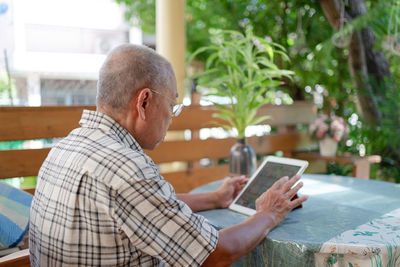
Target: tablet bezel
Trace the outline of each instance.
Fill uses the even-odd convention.
[[[229,208],[230,209],[234,211],[250,216],[256,213],[256,210],[254,209],[235,204],[236,202],[246,190],[249,185],[254,181],[257,176],[265,166],[268,162],[271,162],[283,164],[294,166],[299,166],[300,168],[296,174],[302,174],[307,167],[308,166],[308,162],[304,160],[302,160],[280,157],[272,156],[268,156],[257,169],[245,186],[230,205]],[[281,177],[277,178],[278,179]]]

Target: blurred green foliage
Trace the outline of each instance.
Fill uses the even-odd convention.
[[[10,87],[8,77],[6,72],[0,70],[0,99],[9,99],[11,94],[11,97],[14,98],[16,97],[16,92],[15,83],[13,79],[11,79],[11,87],[12,88],[8,88]],[[11,91],[10,93],[10,89],[11,89]]]
[[[37,181],[37,176],[28,176],[30,177],[11,178],[1,180],[8,184],[20,189],[25,189],[32,188],[36,187]]]
[[[373,173],[380,178],[400,182],[400,142],[399,138],[400,126],[400,97],[399,93],[400,83],[400,56],[389,49],[388,41],[398,36],[393,25],[393,18],[400,22],[399,13],[393,14],[393,3],[399,2],[387,0],[357,0],[365,2],[368,11],[365,15],[358,17],[336,34],[326,18],[317,0],[290,0],[276,1],[254,0],[223,0],[219,1],[201,0],[186,0],[186,11],[187,51],[190,55],[198,48],[209,44],[210,32],[219,29],[237,30],[243,32],[247,25],[252,25],[255,35],[265,37],[283,46],[288,52],[291,62],[279,61],[278,66],[283,69],[289,69],[295,72],[296,76],[292,81],[288,80],[286,90],[294,99],[314,99],[318,93],[323,101],[317,105],[326,113],[332,113],[351,120],[349,142],[340,145],[341,150],[355,153],[378,154],[383,157],[383,161]],[[341,48],[334,45],[338,39],[346,37],[350,31],[368,28],[374,31],[376,37],[375,48],[383,51],[389,63],[392,78],[386,85],[384,99],[376,99],[385,118],[379,127],[371,127],[365,123],[357,112],[355,91],[349,71],[348,62],[349,51],[346,47]],[[147,33],[154,33],[155,19],[155,0],[114,0],[126,7],[126,18],[134,24],[140,25]],[[340,173],[341,166],[331,167],[332,172]],[[204,61],[209,55],[203,54],[196,59]],[[370,82],[374,87],[374,77],[370,77]],[[342,172],[348,173],[349,169]]]

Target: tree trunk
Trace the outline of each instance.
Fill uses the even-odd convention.
[[[349,62],[350,72],[353,79],[353,84],[356,88],[357,92],[358,107],[359,111],[366,122],[371,125],[376,125],[379,123],[381,115],[374,97],[372,86],[368,83],[368,73],[365,54],[365,48],[362,41],[361,34],[357,32],[352,34],[351,41],[349,47]]]
[[[373,32],[365,28],[361,32],[354,32],[351,37],[351,41],[349,47],[349,63],[350,71],[357,94],[358,106],[359,111],[364,119],[369,125],[374,126],[379,125],[383,116],[377,105],[385,101],[385,78],[391,79],[391,76],[388,64],[382,52],[380,51],[373,51],[373,46],[375,39]],[[341,14],[344,4],[342,0],[319,0],[325,15],[332,27],[339,31],[341,23],[341,17],[344,16],[345,21],[349,21],[367,12],[366,6],[364,0],[349,0],[349,8],[344,9],[344,14]]]

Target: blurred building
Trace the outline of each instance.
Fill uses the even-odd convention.
[[[5,69],[5,50],[7,55],[10,73],[15,82],[17,94],[14,104],[21,105],[68,105],[95,104],[96,82],[99,68],[110,50],[119,44],[128,42],[155,46],[155,36],[144,36],[138,28],[130,27],[124,20],[122,8],[112,0],[0,0],[0,44],[1,52],[0,59],[0,69]],[[2,100],[2,104],[6,104],[7,100]]]

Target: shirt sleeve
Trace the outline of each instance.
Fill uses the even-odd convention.
[[[122,231],[128,236],[133,246],[146,254],[159,259],[169,265],[174,266],[200,266],[205,260],[211,252],[215,250],[218,240],[218,231],[205,221],[204,217],[193,213],[191,209],[183,202],[177,199],[173,187],[159,175],[154,175],[153,171],[153,178],[148,179],[131,179],[120,185],[115,197],[116,205],[115,213],[117,221],[120,226]]]

